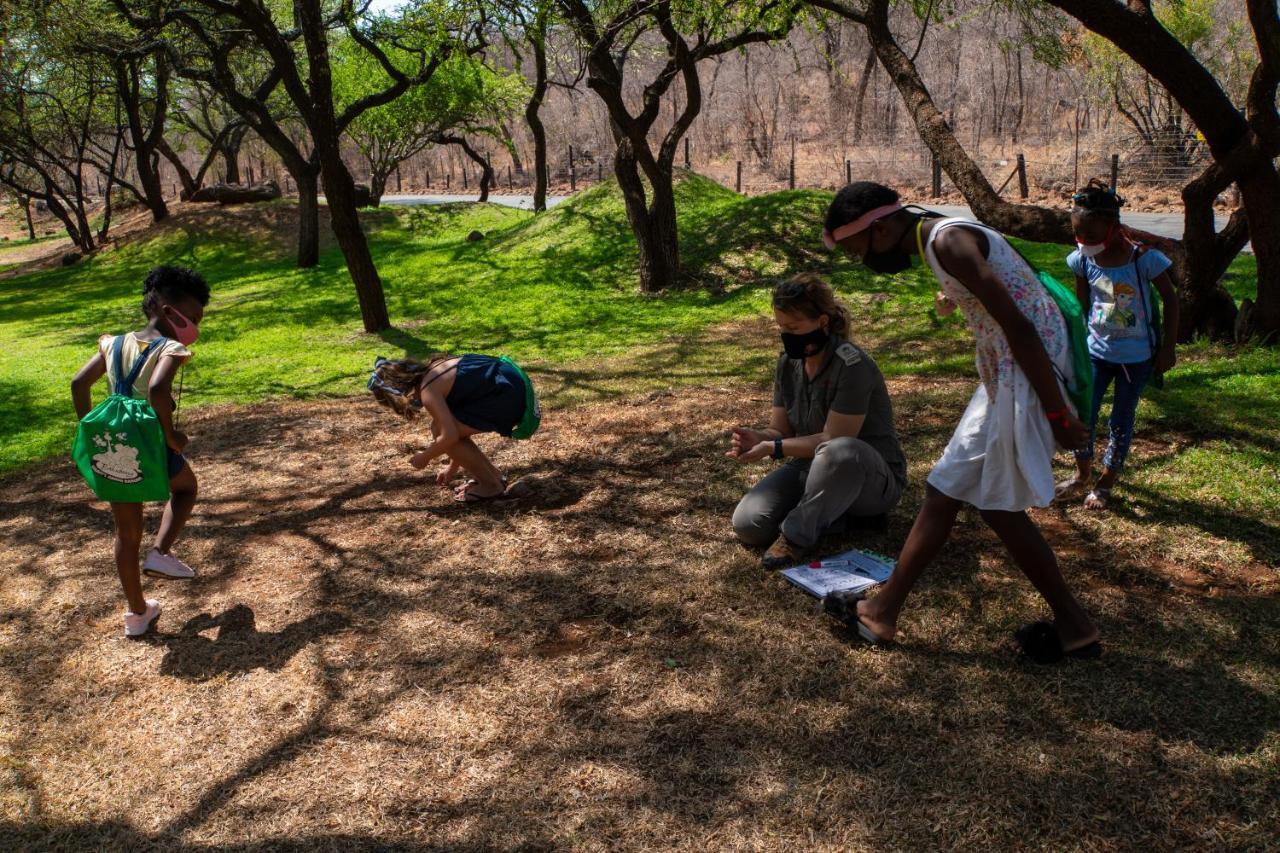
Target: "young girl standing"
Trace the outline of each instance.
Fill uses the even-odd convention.
[[[391,360],[379,357],[367,386],[377,401],[411,421],[425,408],[432,418],[433,444],[409,458],[410,464],[421,470],[438,456],[448,456],[450,463],[437,474],[436,482],[446,488],[461,469],[472,477],[456,489],[454,499],[461,503],[483,502],[503,496],[507,489],[506,478],[471,439],[476,434],[492,432],[508,437],[529,438],[540,424],[540,411],[532,385],[526,374],[511,359],[475,354],[457,356],[438,356],[424,363],[413,359]]]
[[[1067,587],[1054,554],[1025,510],[1050,504],[1055,492],[1051,464],[1056,442],[1073,449],[1083,443],[1086,431],[1068,404],[1061,377],[1073,376],[1067,329],[1061,313],[1032,270],[998,231],[963,218],[942,218],[904,208],[895,190],[872,182],[859,182],[842,188],[828,210],[823,238],[828,247],[838,246],[877,273],[892,274],[910,269],[912,255],[921,255],[942,285],[939,304],[954,304],[962,310],[977,342],[976,362],[981,381],[942,456],[929,475],[924,503],[889,579],[874,598],[857,602],[857,629],[864,639],[879,644],[895,636],[899,613],[912,586],[947,541],[962,504],[971,504],[1001,539],[1015,562],[1050,605],[1055,621],[1027,625],[1014,636],[1025,653],[1038,662],[1056,662],[1065,656],[1095,657],[1102,653],[1097,628]]]
[[[1082,414],[1088,427],[1087,446],[1076,451],[1077,474],[1057,486],[1060,497],[1074,497],[1088,486],[1092,473],[1095,432],[1104,395],[1114,381],[1115,393],[1109,420],[1109,443],[1103,458],[1103,472],[1086,496],[1084,505],[1091,510],[1105,510],[1130,448],[1137,405],[1147,383],[1174,367],[1179,307],[1176,291],[1167,274],[1172,262],[1161,252],[1139,246],[1128,238],[1119,220],[1123,199],[1104,183],[1094,181],[1073,195],[1072,223],[1078,246],[1066,259],[1075,276],[1078,299],[1088,310],[1088,344],[1094,371],[1094,394],[1090,412]],[[1163,323],[1157,324],[1154,286],[1163,304]]]
[[[200,274],[182,267],[162,266],[151,269],[144,282],[142,308],[149,321],[143,330],[118,336],[104,335],[99,340],[98,351],[77,373],[71,383],[72,399],[79,419],[92,410],[90,388],[105,375],[112,389],[122,385],[121,366],[139,365],[132,386],[125,392],[149,400],[163,431],[167,447],[170,494],[152,547],[141,567],[146,574],[166,579],[190,579],[195,572],[169,550],[192,513],[197,494],[197,480],[183,453],[189,438],[173,425],[174,400],[171,386],[179,368],[192,355],[188,347],[195,342],[210,290]],[[143,507],[141,503],[110,503],[115,523],[115,558],[118,575],[129,606],[124,618],[126,637],[139,637],[152,628],[161,611],[158,600],[143,598],[139,568],[139,550],[143,533]]]

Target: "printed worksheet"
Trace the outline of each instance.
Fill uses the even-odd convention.
[[[821,598],[834,591],[858,591],[886,581],[894,569],[895,561],[881,555],[854,549],[849,551],[809,563],[783,570],[782,575],[791,583],[816,597]]]

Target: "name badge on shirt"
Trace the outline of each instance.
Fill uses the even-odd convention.
[[[835,351],[836,355],[842,359],[846,365],[851,366],[860,362],[863,357],[863,353],[855,346],[848,342],[844,342]]]

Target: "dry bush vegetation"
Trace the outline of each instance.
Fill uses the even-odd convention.
[[[201,572],[191,584],[147,582],[166,607],[157,635],[141,643],[119,638],[121,600],[110,566],[110,516],[56,460],[0,482],[0,844],[7,849],[821,849],[1267,847],[1276,839],[1280,654],[1274,528],[1261,522],[1243,536],[1221,532],[1217,507],[1173,524],[1151,521],[1161,496],[1138,493],[1114,516],[1095,518],[1074,507],[1036,513],[1107,634],[1103,662],[1045,669],[1022,663],[1005,645],[1012,628],[1042,613],[1041,603],[976,517],[968,517],[909,605],[901,648],[871,651],[813,611],[813,601],[765,572],[731,539],[727,515],[753,475],[722,456],[726,426],[757,420],[768,405],[768,387],[731,380],[627,396],[630,372],[681,363],[675,343],[646,348],[631,358],[533,372],[548,402],[545,429],[529,442],[488,441],[500,465],[533,487],[526,499],[464,509],[405,464],[404,447],[421,439],[363,398],[211,407],[187,415],[202,496],[181,551]],[[889,380],[912,465],[910,492],[884,534],[847,533],[829,544],[895,551],[920,500],[919,486],[971,389],[967,380],[902,376]],[[759,320],[719,328],[708,339],[773,348],[769,325]],[[1183,437],[1155,430],[1133,454],[1138,467]],[[595,377],[588,395],[574,377]]]
[[[1180,188],[1202,168],[1202,151],[1187,162],[1168,163],[1148,145],[1115,104],[1175,135],[1189,123],[1177,108],[1167,109],[1160,87],[1138,85],[1143,76],[1134,70],[1114,93],[1100,69],[1109,57],[1093,56],[1077,23],[1043,11],[1035,28],[984,0],[964,0],[955,3],[897,4],[892,27],[909,50],[919,42],[917,69],[959,140],[996,187],[1011,173],[1017,153],[1026,153],[1033,204],[1062,205],[1079,181],[1108,176],[1111,154],[1121,156],[1120,184],[1135,210],[1181,211]],[[839,19],[797,28],[783,41],[756,45],[704,62],[699,70],[704,106],[688,133],[692,168],[728,187],[736,186],[736,162],[743,162],[743,191],[759,194],[787,187],[789,158],[795,156],[798,187],[835,188],[845,183],[845,161],[851,161],[853,176],[885,182],[923,199],[930,182],[930,157],[897,90],[878,63],[868,63],[870,49],[861,27]],[[605,107],[580,79],[581,53],[563,32],[549,35],[550,88],[542,109],[554,189],[568,190],[569,147],[574,149],[577,184],[594,182],[599,164],[610,174],[614,144]],[[1208,56],[1227,90],[1242,96],[1251,66],[1244,60],[1236,24],[1246,19],[1239,0],[1219,0],[1212,12],[1219,24],[1197,49]],[[405,190],[443,192],[448,172],[451,192],[461,192],[463,168],[470,168],[469,189],[475,193],[479,174],[461,153],[443,145],[409,160],[401,170]],[[511,164],[517,188],[530,184],[534,144],[521,116],[511,115],[500,126],[517,151],[514,160],[496,143],[486,141],[503,187]],[[641,85],[667,57],[661,40],[640,39],[625,65],[638,103]],[[654,134],[664,134],[683,105],[680,92],[668,93]],[[494,59],[501,67],[517,67],[516,56],[497,52]],[[923,31],[917,12],[927,7],[936,17]],[[1017,198],[1016,180],[1006,188],[1005,197]],[[348,158],[357,174],[365,167],[354,156]]]
[[[917,69],[963,145],[997,187],[1009,176],[1017,152],[1027,156],[1033,203],[1060,205],[1075,183],[1108,174],[1111,154],[1122,156],[1120,183],[1135,210],[1180,211],[1180,188],[1204,166],[1199,154],[1186,163],[1154,167],[1158,157],[1116,107],[1117,96],[1099,72],[1101,59],[1082,47],[1082,29],[1067,19],[1029,29],[1012,12],[995,10],[984,0],[927,5],[937,18],[925,29],[909,3],[894,9],[893,29],[909,47],[920,41]],[[785,41],[758,45],[702,63],[703,109],[688,133],[693,169],[734,187],[737,161],[743,162],[743,191],[761,194],[788,186],[788,160],[795,155],[798,187],[831,188],[844,184],[846,159],[852,162],[854,176],[889,183],[920,198],[930,179],[930,158],[895,87],[878,63],[868,63],[869,47],[860,27],[837,19],[822,26],[797,27]],[[570,190],[569,147],[573,147],[577,187],[610,175],[614,146],[606,108],[582,81],[580,52],[566,33],[553,28],[547,44],[551,85],[540,113],[546,128],[552,194]],[[407,159],[388,185],[389,192],[477,192],[479,168],[453,145],[441,145]],[[492,157],[499,193],[509,186],[528,193],[533,175],[533,141],[520,109],[498,121],[502,142],[477,135],[475,146]],[[1213,16],[1220,26],[1199,46],[1232,95],[1241,95],[1251,69],[1236,25],[1246,19],[1240,0],[1217,0]],[[1189,125],[1178,109],[1164,108],[1162,89],[1121,85],[1119,97],[1129,109],[1175,134]],[[290,183],[276,155],[252,134],[246,135],[236,163],[235,180],[271,178],[287,190]],[[666,56],[660,40],[641,39],[626,58],[634,98]],[[532,76],[530,55],[517,56],[497,38],[489,54],[495,66]],[[207,143],[175,126],[174,141],[189,169],[198,168]],[[654,134],[664,134],[682,104],[680,92],[668,93]],[[343,154],[357,179],[368,180],[368,164],[350,143]],[[162,185],[176,198],[179,180],[170,163],[161,163]],[[219,159],[209,173],[209,181],[227,178],[227,166]],[[1059,61],[1043,63],[1046,45]],[[1078,167],[1076,152],[1076,122],[1080,124]],[[1016,198],[1016,181],[1005,192]]]

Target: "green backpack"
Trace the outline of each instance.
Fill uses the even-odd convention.
[[[161,351],[166,339],[158,338],[139,356],[127,375],[122,372],[122,335],[113,341],[111,352],[117,383],[111,394],[79,422],[72,449],[72,458],[91,489],[102,500],[115,503],[135,503],[168,500],[169,494],[168,454],[163,429],[149,400],[132,398],[133,386],[150,355]]]
[[[1078,419],[1085,420],[1091,411],[1094,388],[1094,370],[1088,347],[1087,309],[1081,305],[1073,289],[1066,286],[1050,274],[1039,269],[1010,242],[1005,240],[1033,271],[1061,313],[1068,334],[1074,377],[1070,382],[1062,377],[1070,399],[1075,407]]]
[[[528,439],[539,429],[541,417],[541,410],[531,381],[523,369],[515,361],[504,355],[499,359],[514,368],[521,378],[525,389],[526,405],[525,412],[520,422],[513,430],[512,437],[516,439]]]
[[[1072,381],[1063,381],[1080,419],[1085,419],[1091,410],[1094,388],[1094,370],[1088,347],[1088,329],[1084,310],[1073,291],[1047,272],[1036,270],[1033,265],[1033,270],[1060,311],[1068,332],[1074,376]]]

